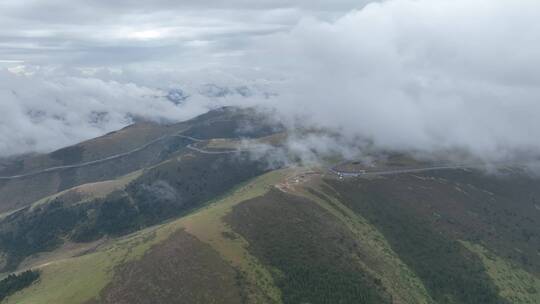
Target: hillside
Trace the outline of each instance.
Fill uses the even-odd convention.
[[[281,128],[260,120],[255,123],[248,112],[235,112],[233,119],[220,119],[232,110],[210,113],[180,125],[192,124],[173,142],[161,147],[161,157],[123,174],[104,176],[99,181],[77,182],[71,187],[45,195],[0,218],[0,265],[5,275],[30,269],[39,272],[39,278],[6,297],[2,303],[279,303],[431,303],[435,304],[480,303],[540,303],[540,190],[538,178],[516,168],[507,168],[496,174],[488,174],[477,169],[429,167],[429,163],[398,156],[376,165],[371,172],[348,176],[340,173],[355,170],[356,161],[332,167],[300,165],[282,168],[269,167],[264,158],[253,158],[238,137],[280,145],[286,135]],[[418,167],[436,169],[409,172]],[[250,121],[250,128],[239,127]],[[129,157],[123,161],[137,163]]]
[[[281,127],[261,119],[251,110],[241,110],[234,108],[219,108],[188,121],[172,124],[138,123],[116,132],[47,154],[21,158],[9,162],[0,168],[0,215],[25,207],[42,198],[82,184],[111,180],[141,169],[155,165],[168,159],[193,141],[176,135],[190,136],[202,139],[222,138],[257,137],[271,134]]]
[[[156,301],[164,303],[345,303],[535,303],[539,300],[538,258],[531,256],[526,265],[521,257],[507,255],[500,243],[514,241],[502,237],[498,244],[489,241],[489,235],[466,234],[467,222],[454,222],[451,229],[445,226],[452,221],[441,206],[433,206],[430,214],[405,206],[406,199],[392,203],[380,197],[375,199],[365,193],[386,183],[404,183],[404,187],[426,187],[426,180],[438,185],[449,177],[417,176],[402,176],[386,179],[341,181],[318,174],[305,175],[297,170],[287,169],[266,174],[242,186],[206,207],[174,221],[107,242],[80,256],[51,261],[38,266],[43,274],[39,282],[9,298],[5,303],[150,303]],[[526,253],[526,246],[538,246],[537,242],[516,241],[515,248]],[[457,197],[465,195],[448,180],[447,190]],[[493,216],[505,209],[494,204]],[[473,176],[470,172],[447,172]]]

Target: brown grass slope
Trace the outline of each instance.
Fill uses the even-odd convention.
[[[153,247],[139,260],[127,263],[116,268],[112,283],[101,292],[100,299],[87,302],[87,304],[142,304],[163,303],[178,304],[182,303],[237,304],[243,302],[242,282],[237,271],[221,258],[219,254],[208,245],[182,230],[179,230],[171,235],[168,239]]]
[[[220,108],[187,121],[173,124],[162,124],[141,122],[112,133],[46,154],[21,158],[7,163],[0,167],[0,176],[11,176],[38,172],[53,167],[69,165],[76,165],[101,160],[124,153],[129,153],[120,157],[79,167],[50,171],[15,179],[0,179],[0,215],[22,208],[42,198],[79,185],[113,179],[127,174],[134,171],[160,163],[192,142],[172,135],[180,133],[205,139],[220,137],[231,138],[264,136],[277,132],[279,127],[266,120],[257,117],[251,109],[225,108]]]

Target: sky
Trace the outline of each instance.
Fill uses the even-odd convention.
[[[180,67],[200,69],[202,65],[211,66],[227,60],[223,58],[239,56],[246,51],[245,45],[252,38],[290,30],[301,19],[310,16],[331,20],[350,10],[362,5],[362,1],[342,0],[335,1],[281,0],[276,1],[262,0],[255,1],[241,0],[224,1],[210,0],[191,1],[181,0],[134,1],[126,0],[115,1],[97,0],[5,0],[0,3],[0,58],[6,61],[12,60],[44,65],[97,66],[115,67],[143,63],[158,63]]]
[[[301,0],[279,1],[215,0],[181,1],[166,0],[148,1],[35,0],[3,0],[0,6],[0,157],[32,152],[45,152],[100,135],[126,125],[139,118],[167,121],[183,120],[220,105],[261,106],[274,108],[279,119],[294,125],[298,123],[330,129],[342,135],[342,142],[354,143],[368,140],[383,149],[431,152],[462,150],[482,159],[499,161],[538,157],[540,150],[540,24],[540,2],[532,0],[453,0],[315,1]],[[185,97],[171,103],[171,89]],[[316,147],[333,145],[322,140],[307,143]]]

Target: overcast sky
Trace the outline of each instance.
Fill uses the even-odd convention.
[[[524,155],[538,155],[540,149],[540,44],[540,2],[535,0],[398,0],[376,1],[250,0],[144,1],[40,0],[3,0],[0,4],[0,108],[0,156],[35,151],[44,152],[110,131],[130,123],[133,117],[174,120],[185,119],[219,105],[264,105],[276,108],[283,119],[299,119],[304,123],[338,131],[350,142],[360,138],[368,138],[381,148],[431,151],[461,149],[487,159],[502,160]],[[177,106],[165,98],[171,88],[181,88],[189,98]],[[224,96],[213,94],[226,87],[230,91]]]
[[[0,4],[0,60],[24,61],[30,64],[93,65],[117,66],[145,62],[154,62],[199,68],[201,64],[209,64],[222,61],[224,57],[242,55],[250,38],[289,30],[301,19],[310,16],[328,20],[337,18],[352,9],[362,7],[363,1],[345,0],[323,1],[301,0],[292,1],[248,0],[200,0],[196,1],[180,0],[137,1],[133,0],[108,1],[104,0],[3,0]]]

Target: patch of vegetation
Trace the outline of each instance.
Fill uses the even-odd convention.
[[[237,281],[243,285],[243,296],[248,303],[281,303],[281,292],[276,286],[269,270],[254,256],[248,250],[249,244],[242,236],[234,232],[223,219],[232,211],[233,207],[242,202],[263,195],[273,188],[273,185],[281,181],[287,173],[287,169],[273,171],[263,175],[242,186],[231,191],[220,199],[212,203],[209,207],[181,219],[182,224],[188,232],[209,245],[237,270]],[[234,238],[228,238],[234,234]]]
[[[8,217],[0,223],[0,247],[7,256],[3,270],[13,270],[26,257],[38,252],[54,249],[62,243],[62,236],[72,229],[83,216],[82,211],[71,208],[65,208],[62,202],[56,200],[39,208],[32,212],[20,212]]]
[[[0,301],[16,292],[25,288],[29,286],[38,279],[40,275],[39,271],[28,270],[19,274],[11,274],[4,279],[0,281]]]
[[[274,280],[281,290],[283,303],[391,303],[391,297],[382,286],[380,281],[364,271],[357,262],[359,246],[351,232],[335,218],[315,203],[304,198],[286,194],[277,190],[272,190],[263,196],[239,204],[233,208],[233,212],[226,217],[227,222],[231,225],[234,231],[248,240],[250,252],[256,256],[271,269]]]
[[[128,185],[124,191],[116,191],[106,196],[83,204],[65,203],[59,198],[45,204],[38,205],[8,217],[0,222],[0,247],[7,255],[7,262],[4,266],[4,270],[15,269],[23,259],[33,254],[57,248],[67,238],[76,242],[86,242],[98,239],[105,235],[120,236],[186,213],[200,206],[207,201],[224,193],[235,185],[264,172],[264,167],[259,163],[240,159],[233,156],[199,155],[179,161],[168,161],[147,171]]]
[[[194,123],[188,131],[183,134],[204,139],[219,138],[233,138],[244,137],[253,138],[267,136],[283,131],[283,126],[277,124],[268,120],[268,119],[252,110],[246,109],[242,110],[230,109],[224,109],[218,119],[214,119],[205,114],[194,120]],[[208,114],[216,115],[216,113],[209,112]],[[205,118],[204,121],[200,119]],[[200,122],[195,121],[200,120]]]
[[[67,147],[50,153],[50,157],[55,160],[61,161],[63,165],[69,165],[78,163],[82,161],[83,159],[84,148],[82,146],[78,145],[74,145],[74,146]]]
[[[361,253],[360,258],[364,268],[378,278],[391,295],[395,303],[403,303],[426,304],[434,302],[429,295],[420,279],[399,258],[385,239],[383,235],[365,219],[360,215],[355,213],[344,205],[335,197],[322,193],[322,189],[326,189],[328,193],[338,194],[334,191],[325,183],[320,181],[312,184],[297,192],[300,194],[307,197],[318,203],[321,207],[328,211],[345,224],[350,231],[353,232],[361,246],[357,247]]]
[[[24,160],[22,159],[12,159],[14,160],[9,160],[4,162],[0,162],[0,171],[2,176],[13,175],[14,175],[20,172],[24,169]]]
[[[470,250],[478,255],[482,260],[491,278],[500,289],[500,295],[508,300],[512,303],[529,304],[533,304],[540,303],[540,279],[522,269],[495,255],[480,245],[463,241],[462,243]]]
[[[142,258],[155,245],[160,244],[180,229],[184,229],[220,253],[221,257],[238,270],[236,280],[243,288],[243,297],[247,296],[254,303],[277,303],[263,295],[257,298],[253,296],[253,284],[259,274],[259,279],[267,285],[258,286],[267,291],[269,295],[273,295],[271,282],[266,280],[265,269],[258,266],[255,260],[251,259],[247,251],[243,251],[244,244],[239,238],[234,241],[227,240],[226,244],[220,242],[219,236],[227,227],[219,220],[222,216],[231,206],[245,199],[263,194],[269,186],[282,177],[280,171],[267,173],[254,181],[234,191],[231,195],[224,198],[208,207],[169,223],[143,230],[126,237],[117,239],[109,246],[101,248],[94,252],[84,255],[48,263],[40,268],[42,273],[41,278],[38,283],[7,299],[5,304],[72,304],[83,303],[99,297],[100,293],[113,279],[117,266]]]
[[[483,303],[509,303],[499,295],[499,290],[489,277],[481,260],[464,247],[457,241],[437,231],[430,222],[418,216],[412,208],[408,208],[399,198],[389,195],[389,191],[376,187],[378,181],[341,181],[330,180],[326,181],[341,195],[342,202],[350,208],[364,217],[381,232],[400,258],[404,262],[414,271],[423,282],[433,299],[438,303],[469,303],[474,304]]]
[[[131,232],[141,228],[140,218],[145,216],[138,211],[136,204],[132,202],[130,197],[121,193],[115,192],[105,199],[102,203],[98,205],[97,211],[89,210],[86,217],[75,228],[71,236],[72,240],[79,242],[91,241],[99,238],[104,235],[108,235],[117,236]],[[160,207],[158,204],[156,208]]]
[[[51,262],[40,266],[40,279],[37,283],[6,299],[6,304],[68,304],[83,303],[99,295],[99,293],[110,281],[114,273],[114,266],[140,257],[153,245],[165,239],[171,232],[170,227],[162,227],[162,229],[150,231],[144,231],[116,241],[111,245],[94,252],[85,255]]]
[[[454,190],[453,196],[459,198],[454,201],[470,214],[463,214],[458,217],[454,217],[450,220],[455,221],[453,230],[460,234],[459,238],[474,242],[481,242],[491,251],[540,277],[540,178],[532,177],[515,170],[502,171],[499,175],[487,175],[480,172],[469,172],[461,170],[432,171],[432,176],[456,189],[460,189],[467,194],[457,196]],[[441,208],[441,215],[448,218],[449,211]]]
[[[154,246],[144,254],[142,258],[115,267],[115,273],[110,284],[101,292],[100,299],[89,303],[113,304],[132,303],[212,303],[235,304],[243,303],[244,282],[235,269],[228,264],[219,254],[208,245],[182,230],[178,230],[167,239]]]

